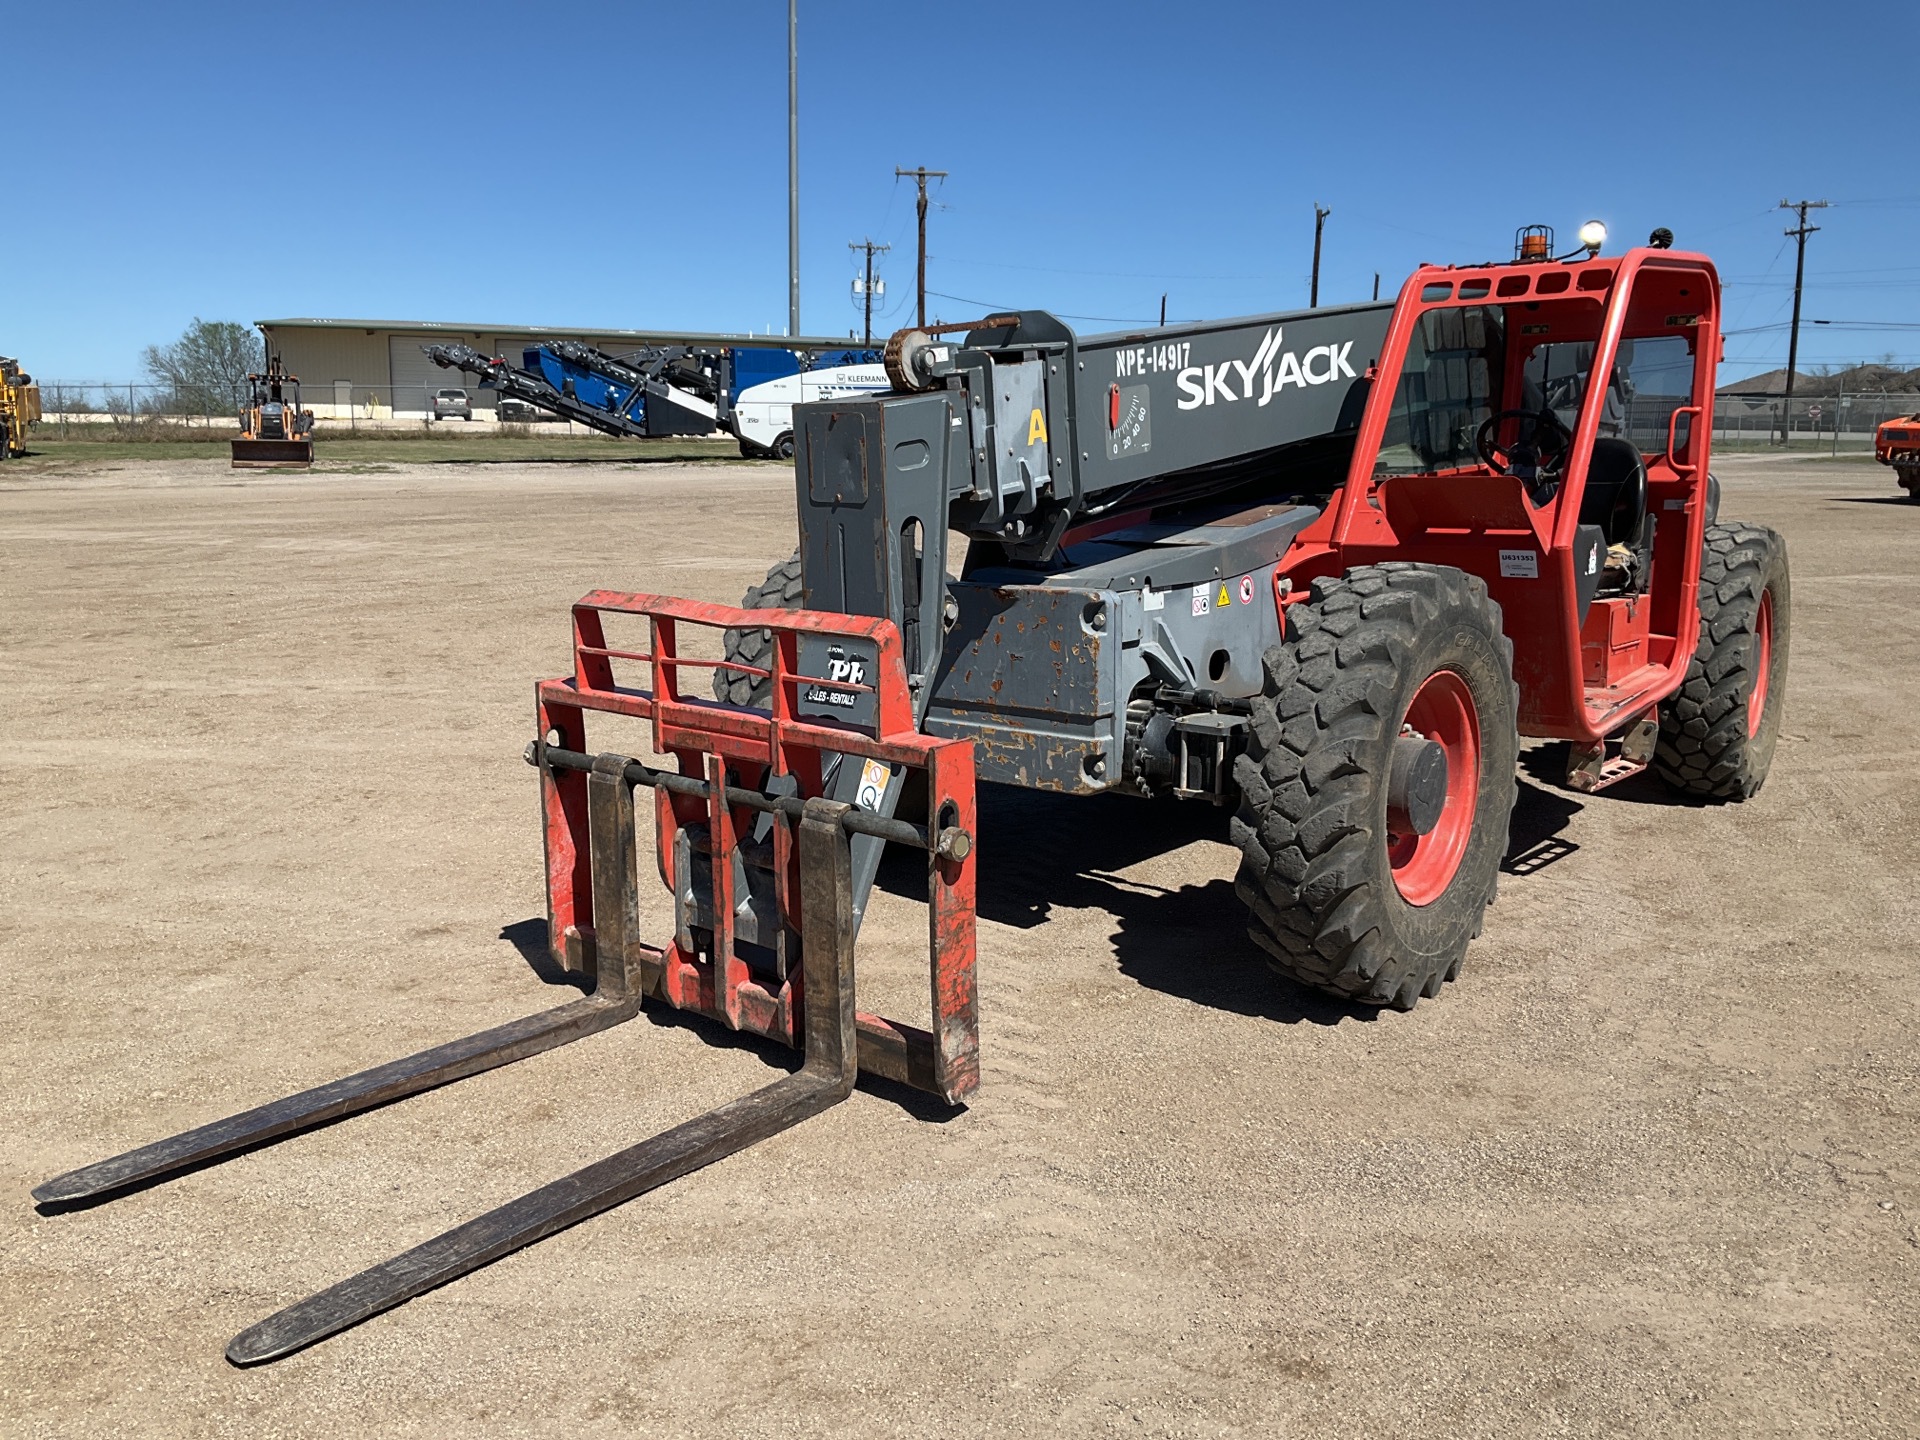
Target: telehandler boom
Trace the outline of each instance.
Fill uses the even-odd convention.
[[[1038,310],[894,336],[886,351],[893,392],[797,407],[798,550],[738,607],[596,590],[573,606],[571,675],[538,683],[533,741],[544,815],[550,944],[559,963],[595,981],[592,996],[63,1175],[34,1191],[44,1207],[80,1205],[298,1130],[551,1048],[665,1003],[802,1049],[805,1067],[774,1085],[568,1176],[266,1319],[229,1345],[237,1365],[281,1357],[836,1104],[865,1072],[961,1102],[979,1083],[974,924],[976,779],[1078,795],[1121,790],[1151,805],[1188,797],[1230,807],[1250,937],[1285,975],[1359,1003],[1409,1009],[1454,977],[1492,899],[1508,832],[1520,735],[1567,741],[1569,784],[1595,790],[1650,766],[1677,792],[1709,800],[1742,800],[1764,782],[1780,726],[1788,657],[1790,584],[1780,537],[1755,525],[1715,523],[1708,416],[1719,349],[1720,282],[1705,256],[1656,247],[1601,259],[1597,238],[1557,261],[1541,228],[1528,227],[1513,263],[1420,268],[1394,302],[1085,338]],[[928,1024],[858,1010],[854,943],[883,845],[924,853],[929,904]],[[654,860],[671,896],[672,925],[651,942],[640,935],[638,791],[651,792]],[[645,720],[662,766],[591,748],[589,715]],[[701,629],[725,631],[725,659],[701,658]]]

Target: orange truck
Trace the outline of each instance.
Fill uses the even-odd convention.
[[[1920,501],[1920,412],[1886,420],[1877,429],[1875,437],[1875,455],[1880,462],[1894,468],[1899,485],[1907,491],[1910,499]]]

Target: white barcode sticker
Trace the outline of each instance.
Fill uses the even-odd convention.
[[[1499,552],[1499,574],[1505,578],[1538,578],[1538,553],[1531,550],[1503,550]]]

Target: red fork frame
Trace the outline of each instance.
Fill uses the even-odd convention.
[[[596,711],[651,721],[654,751],[673,757],[681,774],[708,781],[707,797],[656,793],[658,871],[672,893],[679,893],[674,839],[685,826],[705,826],[712,857],[714,930],[711,955],[689,953],[675,936],[662,945],[636,944],[649,995],[739,1029],[799,1046],[805,1034],[803,982],[796,966],[777,984],[756,976],[736,953],[732,928],[734,854],[755,813],[725,805],[719,787],[760,789],[776,777],[793,777],[803,798],[822,794],[823,756],[833,753],[926,771],[932,828],[977,829],[972,742],[929,737],[915,729],[898,630],[891,621],[821,612],[741,609],[652,595],[594,591],[573,606],[574,676],[536,684],[537,733],[567,749],[588,753],[585,712]],[[857,1016],[859,1069],[956,1101],[978,1087],[974,857],[927,854],[932,1031],[861,1011]],[[582,973],[593,965],[595,911],[585,774],[541,768],[550,945],[558,964]],[[802,635],[859,640],[875,646],[877,660],[871,686],[835,685],[875,695],[878,721],[873,735],[796,718],[799,640]],[[702,683],[718,662],[679,654],[680,626],[767,630],[773,633],[772,669],[733,668],[773,679],[771,712],[744,710],[682,695],[680,671],[690,668]],[[773,888],[780,913],[797,931],[801,907],[793,821],[774,815]],[[651,634],[645,652],[609,649],[601,616],[607,612],[645,616]],[[652,689],[621,688],[612,677],[614,660],[649,666]],[[626,903],[625,897],[600,897],[600,903]]]

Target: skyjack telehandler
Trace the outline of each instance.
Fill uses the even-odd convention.
[[[1230,807],[1250,937],[1286,975],[1360,1004],[1410,1008],[1454,977],[1495,893],[1523,735],[1567,741],[1569,784],[1592,791],[1649,766],[1681,796],[1739,801],[1762,786],[1780,729],[1790,636],[1787,552],[1772,530],[1716,520],[1708,469],[1721,288],[1708,258],[1655,245],[1600,259],[1603,231],[1556,259],[1549,231],[1529,226],[1512,263],[1420,268],[1391,305],[1360,305],[1085,338],[1038,310],[894,336],[886,350],[892,392],[799,406],[795,420],[799,549],[744,608],[597,590],[573,606],[572,675],[539,683],[528,760],[540,775],[552,954],[596,985],[591,996],[52,1179],[33,1193],[45,1207],[72,1206],[605,1029],[658,1002],[800,1048],[805,1065],[765,1089],[578,1171],[266,1319],[228,1346],[237,1365],[282,1356],[784,1128],[845,1098],[862,1072],[961,1101],[979,1082],[974,935],[975,779],[1065,793],[1194,798]],[[885,844],[923,852],[930,922],[929,1022],[919,1026],[855,1009],[854,936]],[[655,862],[672,901],[657,944],[641,938],[639,791],[651,792]],[[588,714],[645,720],[664,768],[589,746]],[[724,661],[689,640],[700,629],[726,631]],[[922,815],[895,813],[911,777]]]

